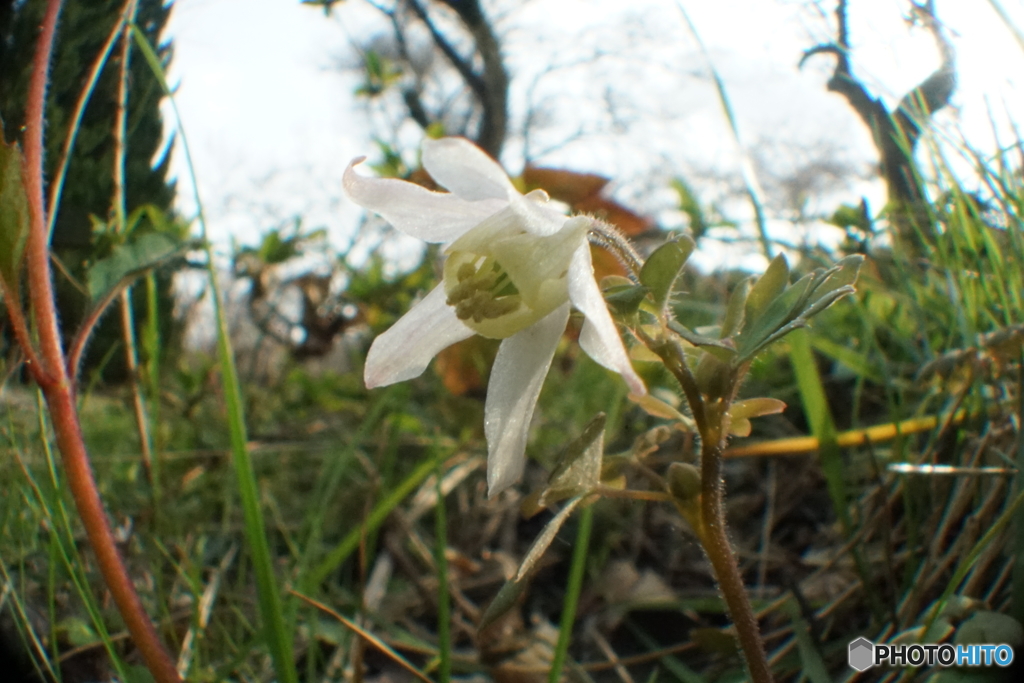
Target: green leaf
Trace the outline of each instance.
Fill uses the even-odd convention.
[[[720,337],[724,339],[731,336],[742,329],[745,317],[745,310],[747,301],[754,282],[756,278],[752,276],[740,282],[734,289],[730,296],[727,306],[726,313],[721,326]]]
[[[781,253],[773,259],[764,273],[752,287],[746,299],[747,318],[755,318],[773,301],[782,293],[788,284],[790,271],[785,256]]]
[[[586,497],[586,493],[582,493],[569,501],[547,524],[541,534],[537,537],[524,558],[514,580],[522,581],[534,568],[554,539],[561,527]]]
[[[833,680],[829,673],[817,644],[811,634],[808,622],[803,618],[796,600],[787,600],[785,603],[786,611],[792,623],[794,635],[796,639],[799,653],[802,664],[802,673],[812,683],[829,683]]]
[[[737,401],[731,404],[729,414],[735,419],[754,418],[766,415],[781,413],[786,407],[786,403],[778,399],[762,397]]]
[[[858,254],[845,257],[834,266],[825,272],[828,277],[813,291],[813,296],[819,298],[848,286],[852,287],[857,280],[864,257]]]
[[[64,636],[71,645],[78,647],[88,646],[100,642],[100,638],[90,624],[85,619],[78,617],[68,617],[61,620],[57,627],[58,631]]]
[[[863,258],[858,254],[844,259],[830,269],[817,269],[786,289],[765,307],[760,316],[752,317],[752,308],[748,303],[747,320],[742,331],[736,340],[740,361],[748,360],[762,349],[780,339],[792,331],[806,326],[809,319],[821,312],[841,298],[855,291],[852,283],[856,281]]]
[[[549,488],[571,488],[577,491],[588,490],[599,484],[601,459],[603,454],[603,432],[606,421],[606,413],[600,412],[592,418],[584,428],[580,436],[569,444],[564,454],[549,476]]]
[[[960,625],[954,637],[954,643],[962,644],[1005,643],[1017,648],[1024,643],[1024,627],[1011,616],[997,612],[989,611],[978,611],[970,618]]]
[[[841,204],[826,222],[827,222],[842,228],[855,227],[864,232],[869,233],[872,231],[872,225],[871,218],[867,210],[867,206],[866,201],[862,201],[861,205],[856,207],[848,204]]]
[[[95,263],[88,271],[88,289],[93,302],[100,301],[125,278],[156,266],[178,254],[184,247],[173,238],[163,233],[147,233],[129,243],[116,247],[109,256]]]
[[[801,304],[806,301],[807,294],[816,283],[814,273],[805,276],[789,287],[758,312],[750,305],[748,296],[747,317],[743,330],[736,338],[736,346],[741,360],[746,360],[765,346],[775,333],[798,316]]]
[[[126,683],[155,683],[155,680],[152,674],[145,666],[139,665],[132,665],[134,666],[129,666],[126,672]]]
[[[501,617],[512,609],[528,585],[528,581],[520,581],[510,580],[505,583],[485,610],[478,627],[478,631],[483,631]]]
[[[544,553],[553,541],[561,527],[586,497],[586,494],[581,494],[568,502],[548,523],[529,549],[515,577],[505,584],[485,611],[479,626],[481,631],[493,623],[512,608],[528,583],[528,577]]]
[[[22,176],[21,154],[16,144],[8,145],[2,141],[2,127],[0,127],[0,275],[9,291],[15,290],[19,281],[20,265],[29,230],[29,212],[27,196]]]
[[[649,289],[658,310],[663,312],[674,284],[687,260],[695,246],[693,240],[688,237],[682,236],[668,242],[657,249],[649,256],[639,275],[641,284]]]
[[[548,485],[542,490],[526,498],[522,505],[523,514],[528,517],[555,502],[590,491],[599,484],[604,453],[603,434],[606,421],[606,414],[601,412],[591,419],[579,436],[568,444],[549,476]]]
[[[731,340],[722,339],[698,334],[692,331],[675,321],[670,320],[668,324],[669,328],[675,332],[686,341],[693,345],[704,349],[711,353],[721,360],[725,362],[731,361],[736,355],[736,351]]]
[[[700,203],[692,189],[682,178],[675,178],[671,184],[679,196],[679,207],[688,217],[690,230],[695,237],[699,238],[705,234],[710,227],[705,217]]]

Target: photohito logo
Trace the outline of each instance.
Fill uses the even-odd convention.
[[[897,667],[943,666],[993,666],[1008,667],[1014,659],[1014,650],[1007,644],[901,644],[877,645],[862,637],[851,642],[848,647],[848,662],[851,668],[862,672],[872,667],[885,665]]]

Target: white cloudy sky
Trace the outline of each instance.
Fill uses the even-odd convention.
[[[800,72],[795,68],[802,49],[830,38],[825,17],[833,12],[832,0],[634,0],[628,3],[591,0],[497,0],[483,4],[494,10],[512,80],[513,132],[503,160],[513,174],[521,168],[523,149],[515,127],[527,108],[528,84],[552,63],[578,63],[541,78],[534,94],[556,114],[546,133],[551,141],[599,118],[605,92],[594,92],[595,77],[612,84],[619,122],[534,161],[612,176],[617,197],[653,213],[670,206],[672,196],[661,188],[673,174],[684,174],[699,187],[702,175],[730,172],[739,161],[698,51],[678,7],[684,5],[724,78],[746,142],[770,141],[780,145],[822,149],[862,168],[874,158],[868,135],[841,98],[824,90],[832,60],[822,55]],[[276,222],[301,213],[309,225],[327,227],[336,245],[346,244],[359,213],[340,194],[340,176],[349,158],[373,152],[364,104],[352,97],[357,77],[334,66],[374,29],[375,12],[360,0],[339,4],[331,18],[294,0],[176,0],[168,31],[175,44],[171,80],[178,84],[177,103],[193,153],[196,175],[214,239],[223,244],[232,237],[247,243]],[[1024,116],[1024,51],[986,0],[936,0],[939,17],[950,27],[958,54],[959,86],[943,125],[960,127],[981,149],[994,149],[988,114]],[[939,57],[927,32],[906,25],[907,0],[850,0],[855,71],[890,104],[934,69]],[[181,154],[174,159],[182,210],[194,211]],[[878,201],[880,187],[862,184],[845,188],[845,200],[855,202],[863,192]],[[1024,26],[1024,0],[999,0],[1018,26]],[[597,51],[612,58],[586,59]]]

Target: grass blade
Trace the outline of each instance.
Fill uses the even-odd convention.
[[[809,332],[805,329],[797,329],[787,336],[790,348],[790,358],[795,374],[803,408],[813,436],[817,439],[820,464],[825,477],[828,491],[836,513],[848,539],[853,534],[853,526],[848,507],[849,495],[837,432],[824,389],[812,352]],[[866,593],[876,616],[881,616],[884,612],[882,601],[875,589],[870,571],[858,549],[854,548],[852,552],[858,571],[863,579]]]
[[[427,460],[422,463],[398,486],[374,507],[364,524],[348,533],[345,537],[307,576],[303,584],[304,592],[309,592],[320,584],[358,548],[360,539],[364,533],[375,530],[380,526],[394,508],[416,488],[436,467],[434,460]]]
[[[440,662],[438,675],[440,683],[447,683],[451,676],[451,647],[449,594],[448,585],[448,570],[446,553],[448,537],[444,494],[441,487],[443,479],[442,459],[434,456],[435,468],[437,503],[435,509],[435,533],[436,537],[435,556],[438,584],[438,641]]]
[[[760,185],[752,163],[741,138],[737,121],[723,80],[715,67],[709,52],[701,39],[700,35],[685,9],[681,1],[677,0],[677,5],[691,33],[697,42],[715,84],[717,93],[740,157],[740,170],[747,194],[755,214],[755,220],[763,252],[766,258],[772,259],[773,252],[767,230],[763,196],[764,192]]]
[[[574,624],[585,571],[593,519],[593,506],[586,506],[582,512],[573,553],[568,584],[563,606],[558,639],[549,673],[549,683],[560,683]]]
[[[133,24],[131,34],[173,107],[185,157],[190,173],[202,236],[205,246],[217,335],[217,346],[227,415],[232,456],[243,513],[245,533],[256,578],[264,638],[271,655],[278,678],[283,683],[299,683],[292,649],[292,636],[287,629],[270,552],[255,473],[247,446],[248,440],[240,384],[223,307],[213,251],[206,234],[206,225],[187,141],[175,103],[174,95],[169,87],[158,56],[141,30]]]

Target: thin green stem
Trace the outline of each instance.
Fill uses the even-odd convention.
[[[64,180],[85,109],[94,91],[96,84],[116,41],[126,22],[125,18],[129,10],[129,6],[137,0],[126,0],[119,21],[115,24],[95,60],[89,75],[76,103],[66,135],[60,161],[56,167],[56,171],[50,183],[50,200],[47,213],[47,236],[52,235],[59,208]]]
[[[699,32],[686,11],[681,1],[677,0],[677,5],[692,35],[698,44],[715,84],[717,93],[740,158],[740,169],[747,195],[755,215],[755,220],[762,249],[768,259],[773,258],[773,251],[767,231],[764,194],[749,155],[741,137],[738,122],[733,110],[724,82],[715,66],[710,53],[701,38]]]
[[[127,229],[127,207],[125,187],[125,165],[127,128],[129,63],[131,52],[130,22],[134,21],[138,3],[131,0],[125,12],[128,22],[123,25],[121,41],[119,84],[118,97],[113,131],[114,151],[113,180],[113,210],[116,232],[124,237]],[[153,474],[153,452],[150,426],[139,374],[137,346],[134,330],[134,316],[129,286],[121,292],[119,304],[121,316],[122,334],[125,347],[125,360],[132,397],[133,408],[139,438],[144,469],[152,491],[156,490]],[[158,501],[154,498],[154,508]]]
[[[225,313],[213,249],[208,240],[203,206],[198,190],[189,146],[176,105],[174,94],[167,82],[163,67],[155,49],[137,25],[132,22],[131,33],[139,50],[170,101],[177,120],[181,146],[192,181],[193,194],[198,210],[198,218],[207,258],[207,267],[217,335],[217,350],[227,415],[233,465],[243,512],[244,527],[256,579],[263,631],[278,679],[284,683],[296,683],[298,676],[293,654],[292,633],[287,629],[259,498],[259,489],[247,443],[248,439],[240,384]]]
[[[575,622],[578,603],[582,588],[585,571],[593,520],[593,506],[586,506],[581,515],[572,559],[572,563],[560,623],[559,636],[553,657],[548,679],[549,683],[560,683],[569,645]]]
[[[451,676],[451,650],[450,613],[447,558],[445,553],[447,548],[447,524],[444,494],[442,488],[442,480],[443,476],[442,459],[437,457],[435,471],[437,503],[435,509],[435,533],[436,537],[435,556],[438,584],[438,627],[439,663],[438,680],[442,683],[449,683]]]

